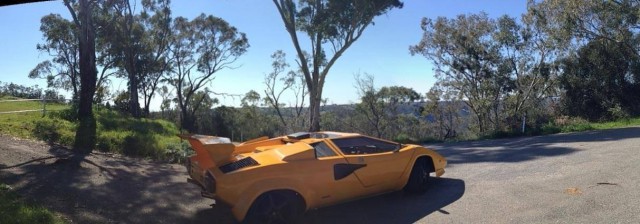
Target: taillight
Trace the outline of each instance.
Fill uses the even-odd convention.
[[[216,189],[216,182],[214,178],[211,174],[207,172],[204,179],[204,187],[207,192],[211,193],[215,193]]]

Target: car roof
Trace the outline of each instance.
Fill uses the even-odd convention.
[[[339,138],[350,137],[361,136],[361,134],[355,133],[336,132],[330,131],[322,131],[320,132],[299,132],[290,134],[286,136],[287,138],[292,139],[302,140],[303,139],[312,139],[316,140],[327,139],[334,139]]]
[[[316,132],[316,134],[321,135],[325,138],[333,139],[337,138],[348,137],[357,136],[361,136],[361,134],[355,133],[336,132],[328,131],[325,131],[321,132]]]

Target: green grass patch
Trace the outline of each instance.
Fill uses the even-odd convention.
[[[20,111],[27,110],[42,110],[43,106],[42,101],[6,101],[9,100],[20,100],[19,98],[11,97],[2,97],[0,100],[0,112]],[[44,107],[48,111],[57,111],[65,109],[69,107],[69,106],[65,104],[57,103],[47,102]]]
[[[30,223],[53,224],[61,224],[66,222],[58,216],[44,207],[27,203],[7,185],[0,182],[0,223],[12,224],[13,223]]]
[[[180,140],[176,135],[179,131],[175,124],[165,120],[147,119],[146,118],[138,119],[121,115],[117,112],[109,110],[101,109],[96,114],[98,125],[98,131],[97,148],[102,151],[118,153],[131,156],[144,157],[168,161],[181,161],[184,157],[180,155],[187,155],[188,147],[184,147]]]
[[[592,123],[591,125],[594,129],[599,130],[627,127],[632,126],[640,126],[640,117],[636,117],[638,118],[633,118],[617,120],[617,121],[606,122]]]
[[[559,117],[553,122],[546,124],[542,127],[542,134],[564,133],[575,132],[587,131],[594,130],[604,130],[608,129],[621,128],[633,126],[640,126],[640,117],[636,118],[627,118],[614,121],[604,122],[590,122],[580,118]]]
[[[148,158],[165,161],[180,162],[190,153],[189,146],[180,140],[176,135],[180,130],[170,121],[151,119],[137,119],[103,108],[94,110],[97,123],[97,141],[95,149],[99,151],[117,153],[131,156]],[[44,117],[41,112],[33,112],[0,114],[0,133],[27,139],[36,139],[69,146],[73,145],[78,122],[74,120],[74,110],[68,106],[61,104],[52,104]],[[0,111],[28,110],[38,106],[37,102],[28,101],[24,102],[0,102]]]

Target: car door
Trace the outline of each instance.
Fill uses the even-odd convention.
[[[400,144],[363,136],[357,136],[357,137],[334,139],[332,141],[335,146],[340,149],[348,163],[354,166],[361,166],[353,171],[365,189],[372,187],[387,189],[396,186],[412,157],[412,152],[399,150],[401,146]]]
[[[347,199],[361,196],[365,194],[358,178],[352,174],[343,173],[344,168],[349,165],[348,161],[333,148],[324,141],[309,144],[314,148],[316,159],[313,161],[307,161],[301,168],[305,174],[302,178],[304,179],[305,185],[312,189],[314,193],[310,197],[307,202],[309,207],[319,207],[336,203]]]

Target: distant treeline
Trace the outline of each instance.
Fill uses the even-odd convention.
[[[44,90],[36,85],[34,86],[27,86],[11,83],[6,83],[0,82],[0,97],[7,96],[26,99],[43,99],[60,101],[64,102],[65,97],[57,91],[52,89],[48,89]]]

